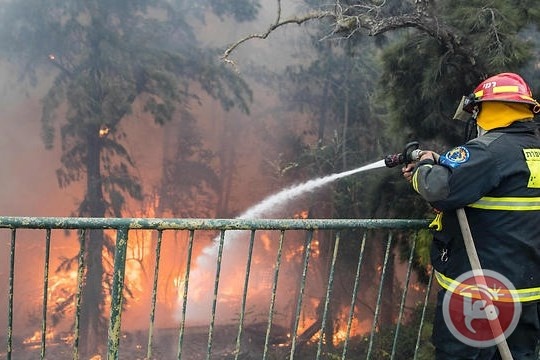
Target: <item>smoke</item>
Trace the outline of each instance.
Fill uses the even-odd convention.
[[[0,102],[2,109],[0,124],[0,159],[2,166],[0,181],[0,214],[8,216],[70,216],[79,204],[84,194],[84,183],[71,185],[61,190],[57,184],[56,171],[60,167],[61,147],[57,136],[53,149],[46,151],[41,136],[41,99],[52,84],[51,77],[40,75],[37,88],[30,88],[19,82],[14,67],[0,62]],[[216,153],[226,152],[230,154],[234,175],[226,211],[230,213],[238,213],[251,205],[251,201],[275,190],[275,183],[261,174],[259,164],[266,160],[276,158],[280,150],[275,143],[266,142],[266,130],[280,129],[285,132],[303,123],[296,118],[294,122],[274,112],[283,106],[277,97],[254,80],[246,77],[255,92],[250,115],[234,110],[226,114],[217,103],[201,94],[202,107],[193,106],[193,112],[201,129],[203,140],[208,149]],[[162,128],[147,120],[141,109],[136,108],[122,126],[126,134],[125,145],[136,165],[146,193],[150,193],[159,185],[163,159],[166,155],[164,131],[178,130],[175,123]],[[18,234],[16,257],[16,284],[15,303],[19,299],[33,299],[24,306],[17,306],[14,317],[18,329],[28,327],[29,313],[39,308],[42,295],[42,265],[44,261],[44,234],[24,231]],[[272,41],[256,40],[245,43],[231,57],[236,63],[241,74],[253,64],[273,72],[302,59],[292,56],[299,49],[295,41],[299,29],[284,28],[272,35]],[[229,44],[250,33],[261,33],[275,18],[276,10],[274,2],[263,1],[261,16],[250,24],[237,24],[214,19],[207,20],[207,26],[201,33],[210,44],[224,49]],[[239,240],[231,240],[232,232],[228,232],[225,242],[222,282],[220,286],[221,295],[233,297],[241,293],[250,234],[236,234]],[[260,234],[255,241],[250,287],[251,293],[265,293],[264,298],[268,299],[269,283],[273,269],[268,267],[268,256],[275,253],[278,239],[274,235]],[[215,272],[214,254],[208,254],[208,249],[198,258],[199,248],[195,253],[200,274],[193,274],[190,284],[194,290],[198,283],[204,283],[204,297],[211,291]],[[65,239],[59,232],[53,234],[50,271],[55,272],[60,257],[72,256],[79,249],[76,238]],[[6,295],[9,274],[10,230],[0,231],[0,291]],[[139,312],[149,310],[133,306],[127,310],[125,319],[136,317],[140,320]],[[238,311],[236,300],[231,302],[231,310],[224,318],[231,319]],[[6,324],[6,311],[0,311],[0,325]],[[225,139],[221,135],[228,129],[233,129],[231,138]],[[202,268],[209,270],[211,280],[207,283]],[[0,307],[7,309],[6,297],[0,299]],[[200,302],[206,309],[198,313],[207,314],[208,303]],[[132,321],[133,327],[140,326],[140,321]],[[179,258],[171,257],[166,261],[172,263]],[[276,131],[273,135],[278,138],[282,133]],[[282,16],[289,16],[285,7]],[[152,292],[148,286],[146,297]],[[228,284],[241,285],[228,288]],[[193,300],[188,306],[196,306]],[[130,204],[138,209],[139,204]],[[206,315],[201,320],[209,321]]]
[[[16,69],[5,63],[0,63],[0,105],[2,110],[0,120],[0,161],[2,168],[0,179],[0,216],[68,216],[74,208],[78,197],[78,189],[72,188],[64,190],[58,188],[55,172],[59,165],[60,158],[58,148],[50,151],[45,150],[40,134],[41,126],[40,122],[41,106],[39,99],[44,92],[44,87],[28,89],[18,81]],[[42,287],[44,259],[44,245],[45,237],[43,232],[36,236],[36,231],[18,230],[15,250],[16,258],[15,268],[14,319],[15,326],[19,329],[27,328],[29,317],[37,308],[43,295]],[[0,230],[0,293],[7,294],[10,257],[11,230]],[[0,326],[7,328],[7,311],[0,311]],[[7,310],[7,296],[3,296],[0,300],[0,307]],[[60,240],[52,244],[61,248],[66,244]]]
[[[0,132],[2,136],[0,142],[0,159],[3,171],[0,180],[0,211],[1,215],[18,216],[67,216],[74,207],[73,193],[59,189],[56,179],[55,172],[59,165],[60,158],[58,148],[50,151],[46,151],[40,136],[41,126],[40,120],[41,106],[39,99],[43,93],[43,88],[35,88],[29,93],[23,90],[22,85],[18,84],[11,67],[5,64],[0,64],[0,75],[3,80],[0,84],[1,88],[1,94],[0,101],[2,112],[0,123]]]

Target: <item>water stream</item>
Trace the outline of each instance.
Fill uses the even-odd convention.
[[[310,180],[304,183],[286,188],[275,194],[268,197],[259,203],[253,206],[237,217],[237,219],[252,219],[259,218],[270,213],[273,213],[281,209],[281,207],[290,201],[305,193],[313,191],[338,179],[342,178],[361,172],[386,166],[384,160],[380,160],[370,164],[348,171],[333,174]]]
[[[310,180],[306,182],[286,188],[270,196],[253,206],[237,217],[237,219],[255,219],[269,216],[276,213],[293,200],[302,195],[320,188],[338,179],[369,170],[385,167],[385,160],[380,160],[352,170],[333,174]],[[238,275],[243,271],[241,267],[245,265],[245,248],[249,232],[240,230],[226,231],[223,249],[227,254],[222,257],[220,276],[221,280],[220,287],[230,289],[232,285],[238,287],[242,282]],[[196,259],[196,266],[190,274],[189,284],[212,284],[215,275],[220,239],[218,235],[202,252]],[[195,302],[191,302],[188,307],[188,318],[195,321],[207,318],[211,300],[211,289],[205,289],[206,294],[202,294],[200,289],[196,289],[197,296]],[[252,269],[252,277],[256,277],[256,270]],[[238,288],[235,292],[240,293],[242,289]]]
[[[249,208],[243,213],[235,218],[237,219],[257,219],[277,213],[286,205],[291,201],[309,192],[312,192],[336,180],[361,172],[386,166],[384,159],[363,166],[358,168],[313,179],[306,182],[288,187],[272,195],[255,205]],[[213,259],[217,256],[218,245],[219,237],[217,237],[212,244],[205,248],[197,261],[200,263],[205,260],[200,258],[206,255]],[[225,248],[231,247],[236,237],[241,235],[244,231],[235,231],[226,233]]]

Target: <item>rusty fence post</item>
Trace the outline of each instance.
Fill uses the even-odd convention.
[[[111,298],[110,319],[108,333],[108,343],[107,356],[108,360],[117,360],[119,357],[119,346],[121,334],[121,321],[124,283],[128,236],[128,228],[119,228],[117,231],[114,262],[114,268]]]

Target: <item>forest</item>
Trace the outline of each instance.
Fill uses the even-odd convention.
[[[536,1],[422,0],[264,0],[5,0],[0,3],[0,67],[4,113],[0,126],[4,134],[0,149],[3,165],[1,215],[14,216],[233,218],[257,202],[287,186],[326,175],[354,169],[403,150],[404,144],[417,140],[422,147],[440,152],[464,141],[464,124],[451,119],[461,98],[491,74],[510,71],[523,75],[537,99],[540,92],[540,7]],[[383,169],[341,179],[273,217],[290,218],[303,211],[313,219],[432,218],[432,209],[404,182],[399,169]],[[112,238],[98,231],[90,233],[83,313],[85,336],[102,331],[106,289],[101,284],[109,279]],[[357,243],[351,239],[340,251],[339,257],[354,267]],[[417,249],[417,267],[421,279],[427,272],[426,245]],[[74,259],[65,256],[57,265],[58,272],[71,268]],[[395,246],[398,253],[408,250],[409,240],[405,234]]]

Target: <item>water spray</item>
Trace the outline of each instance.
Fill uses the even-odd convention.
[[[405,145],[405,150],[401,153],[387,155],[384,159],[384,162],[387,167],[390,168],[400,165],[406,165],[412,162],[415,162],[419,160],[422,154],[422,150],[419,149],[419,144],[416,140]]]

